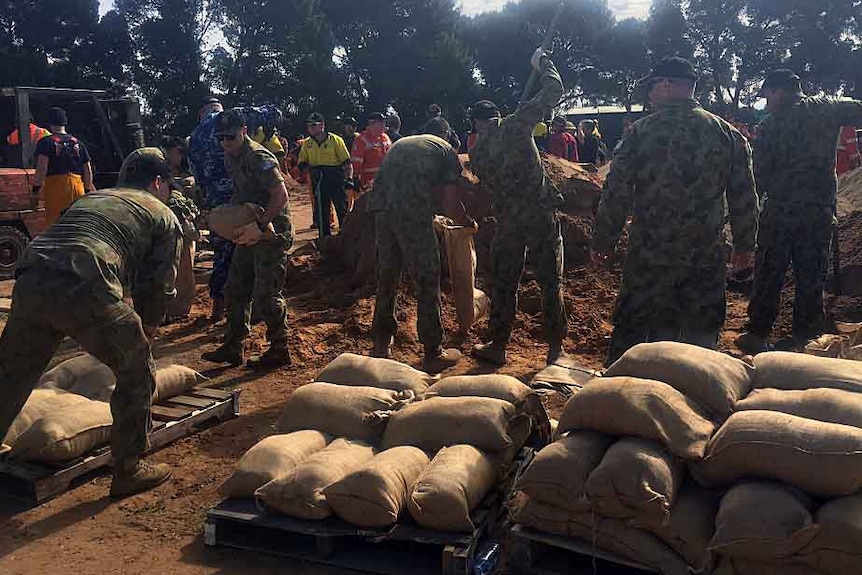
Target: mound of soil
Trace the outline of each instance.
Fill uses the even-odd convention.
[[[862,211],[862,169],[861,167],[841,175],[838,180],[837,206],[839,217],[843,217],[848,215],[855,211]]]

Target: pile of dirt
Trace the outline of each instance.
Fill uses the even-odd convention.
[[[847,216],[853,212],[858,211],[862,211],[862,169],[861,167],[841,175],[838,180],[837,208],[839,217]]]

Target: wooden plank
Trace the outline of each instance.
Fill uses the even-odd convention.
[[[151,407],[151,414],[154,419],[157,419],[171,421],[178,421],[192,413],[192,410],[188,409],[182,409],[170,407],[166,407],[162,405],[155,405]]]
[[[215,402],[211,399],[204,399],[191,397],[184,395],[178,396],[166,399],[164,403],[165,405],[173,407],[173,404],[190,407],[198,409],[203,409],[212,406]]]
[[[220,400],[228,399],[232,396],[232,392],[228,391],[211,388],[193,388],[184,395],[195,397],[207,398],[211,399]]]

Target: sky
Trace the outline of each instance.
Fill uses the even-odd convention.
[[[650,0],[609,0],[608,2],[611,8],[619,18],[626,18],[631,17],[642,18],[646,18],[649,8]],[[461,0],[460,4],[464,13],[469,14],[475,14],[498,9],[505,5],[508,0]],[[103,14],[109,10],[113,4],[113,0],[100,0],[100,13]]]

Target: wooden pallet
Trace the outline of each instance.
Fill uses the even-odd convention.
[[[508,559],[508,575],[640,575],[660,572],[655,569],[600,550],[587,541],[545,533],[516,524],[510,531],[511,538]]]
[[[55,497],[92,478],[93,474],[112,463],[110,446],[104,446],[83,457],[56,467],[35,463],[0,461],[0,497],[16,499],[29,506],[35,506]],[[153,427],[149,437],[149,452],[156,450],[180,438],[191,435],[208,426],[239,415],[239,390],[229,391],[207,388],[196,388],[184,394],[164,401],[151,407]]]
[[[471,515],[476,529],[471,533],[448,533],[421,528],[408,517],[389,529],[368,529],[349,524],[334,516],[320,521],[303,520],[258,510],[252,500],[229,499],[208,511],[204,526],[204,540],[208,546],[223,546],[289,557],[293,559],[326,565],[351,572],[392,575],[467,575],[472,572],[472,565],[481,541],[485,540],[506,516],[505,500],[514,484],[532,460],[535,452],[530,448],[524,448],[517,456],[505,478]]]

